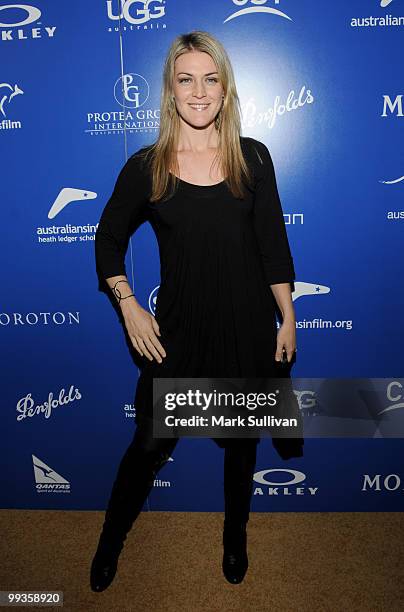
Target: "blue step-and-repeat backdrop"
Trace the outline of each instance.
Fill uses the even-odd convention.
[[[117,175],[129,155],[158,138],[161,74],[167,49],[176,35],[196,29],[209,31],[223,43],[233,64],[242,110],[242,134],[265,142],[272,154],[297,276],[293,297],[297,320],[297,358],[292,377],[365,378],[403,377],[403,303],[404,86],[402,76],[404,5],[402,0],[355,0],[327,3],[316,0],[28,0],[0,4],[0,117],[2,232],[2,291],[0,329],[2,339],[1,508],[105,509],[120,459],[135,431],[133,402],[139,371],[131,356],[119,318],[105,293],[99,290],[94,253],[94,236],[100,215],[112,191]],[[259,443],[252,511],[391,511],[404,509],[404,451],[402,438],[386,438],[377,430],[372,438],[306,438],[303,457],[282,461],[268,438]],[[154,510],[223,511],[223,451],[210,439],[184,438],[160,472],[144,508]],[[153,313],[159,281],[158,245],[150,224],[144,223],[131,238],[125,263],[138,300]],[[389,419],[399,419],[404,407],[401,382],[395,383]]]

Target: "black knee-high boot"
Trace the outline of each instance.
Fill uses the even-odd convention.
[[[128,533],[139,514],[152,488],[157,473],[169,457],[164,453],[148,453],[129,448],[120,465],[116,479],[114,483],[106,511],[103,527],[100,538],[100,542],[104,547],[121,549]]]
[[[115,576],[119,556],[121,552],[127,535],[142,509],[144,503],[152,488],[156,475],[168,459],[176,444],[176,440],[163,440],[153,439],[141,429],[128,448],[121,461],[105,514],[105,518],[96,552],[92,563],[90,575],[91,590],[99,592],[107,588]]]
[[[224,472],[225,514],[223,533],[223,542],[224,550],[222,566],[225,577],[232,584],[240,583],[243,579],[248,568],[247,543],[247,534],[246,527],[248,522],[253,485],[253,477],[256,461],[257,441],[252,439],[246,440],[235,440],[230,440],[225,449]]]

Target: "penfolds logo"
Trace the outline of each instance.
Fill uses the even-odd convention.
[[[294,111],[308,104],[312,104],[314,100],[311,90],[306,89],[303,84],[297,97],[294,90],[290,91],[286,99],[283,103],[279,95],[275,97],[273,105],[264,110],[258,109],[253,98],[249,98],[247,102],[241,107],[242,111],[242,121],[244,127],[253,127],[257,125],[265,125],[271,129],[274,127],[277,117],[283,115],[287,112]]]
[[[80,391],[71,384],[68,394],[66,396],[64,387],[60,390],[58,396],[54,397],[53,391],[49,393],[47,399],[41,404],[36,404],[30,392],[18,401],[16,406],[17,416],[17,420],[20,421],[27,417],[31,417],[42,414],[48,419],[51,415],[53,409],[66,405],[74,401],[82,398]]]

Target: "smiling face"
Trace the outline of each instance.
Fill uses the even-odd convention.
[[[196,128],[206,127],[214,121],[222,106],[223,87],[220,82],[216,66],[212,58],[208,53],[197,51],[191,51],[182,54],[175,60],[175,67],[173,89],[177,110],[181,118],[190,125]]]

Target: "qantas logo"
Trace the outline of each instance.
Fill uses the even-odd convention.
[[[32,455],[33,466],[37,492],[39,493],[44,492],[62,492],[66,493],[70,492],[70,482],[34,455]]]

